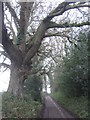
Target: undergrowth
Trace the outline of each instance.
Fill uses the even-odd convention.
[[[78,97],[69,98],[64,96],[59,93],[56,93],[52,94],[52,97],[56,99],[57,101],[61,103],[65,106],[66,106],[67,110],[68,109],[77,115],[81,118],[87,118],[88,116],[88,98],[84,96]]]
[[[24,95],[24,98],[22,100],[17,98],[18,97],[14,97],[7,93],[3,93],[2,100],[2,114],[3,118],[38,118],[40,115],[41,107],[42,109],[42,104],[38,101],[34,101],[31,97],[30,95]]]

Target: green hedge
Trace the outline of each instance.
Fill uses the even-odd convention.
[[[56,93],[52,94],[53,99],[54,98],[59,102],[65,105],[67,109],[68,109],[79,116],[81,118],[87,118],[88,116],[88,98],[84,96],[78,97],[69,98],[64,96],[59,93]]]

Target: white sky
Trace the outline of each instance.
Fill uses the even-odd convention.
[[[10,70],[5,71],[4,73],[3,70],[5,69],[1,68],[0,71],[0,92],[5,91],[7,90],[9,82],[10,74]],[[4,58],[2,55],[0,58],[0,63],[2,63]],[[10,64],[10,63],[9,59],[6,59],[5,63]],[[3,50],[0,46],[0,51],[4,51]]]
[[[8,70],[5,72],[0,72],[0,92],[6,91],[8,87],[10,75],[10,71]]]

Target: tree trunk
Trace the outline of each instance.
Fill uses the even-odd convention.
[[[24,73],[22,69],[18,68],[17,67],[13,62],[11,65],[11,72],[9,85],[8,90],[8,92],[15,96],[19,96],[19,97],[23,98],[23,87],[24,77]]]
[[[45,89],[46,94],[47,92],[47,84],[46,75],[44,73],[44,79]]]

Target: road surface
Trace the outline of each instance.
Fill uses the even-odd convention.
[[[76,118],[73,116],[67,111],[56,103],[50,96],[46,96],[45,99],[45,106],[43,118]]]

